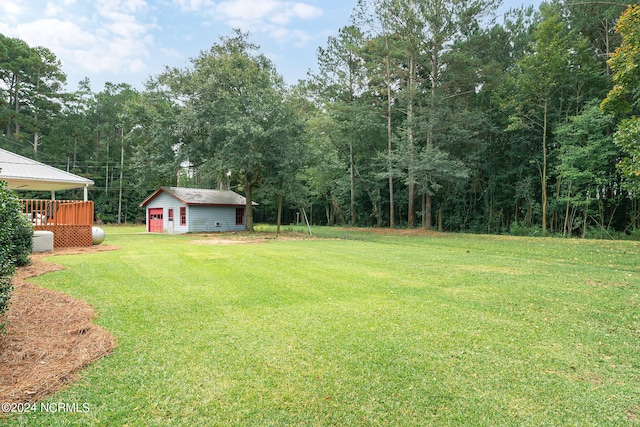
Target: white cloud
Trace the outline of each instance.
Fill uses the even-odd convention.
[[[322,10],[312,6],[302,3],[285,2],[274,0],[234,0],[220,2],[215,9],[217,13],[221,15],[221,18],[237,22],[244,22],[248,24],[257,23],[264,21],[268,21],[276,23],[280,25],[287,25],[293,18],[302,19],[308,19],[317,17],[322,14]]]
[[[177,49],[168,47],[160,47],[159,46],[158,51],[163,57],[172,58],[182,60],[186,59],[185,58],[184,53]]]
[[[181,11],[188,12],[201,11],[201,10],[210,8],[214,6],[213,0],[174,0],[179,6]]]
[[[53,52],[63,64],[63,71],[77,75],[97,73],[109,73],[117,75],[131,72],[136,73],[143,72],[146,67],[144,60],[150,56],[150,49],[154,40],[150,32],[157,26],[140,20],[148,9],[147,3],[143,0],[99,0],[89,5],[83,3],[70,7],[75,4],[75,0],[49,1],[41,6],[43,14],[34,13],[39,6],[33,5],[34,10],[29,13],[20,10],[17,3],[11,4],[5,1],[0,2],[0,10],[12,9],[15,17],[17,13],[22,13],[19,23],[0,24],[0,30],[3,34],[22,39],[32,46],[45,46]],[[34,16],[46,18],[28,19]]]
[[[92,44],[95,37],[74,23],[69,21],[63,21],[53,18],[36,20],[32,22],[21,24],[15,27],[16,36],[24,40],[31,46],[45,46],[54,52],[63,49],[79,49],[88,44]]]
[[[96,2],[96,9],[100,17],[116,22],[124,20],[127,21],[136,21],[137,19],[136,13],[144,11],[148,5],[142,0],[100,0]]]
[[[113,35],[122,39],[134,41],[138,38],[146,34],[149,29],[149,26],[138,22],[132,17],[126,15],[119,19],[114,19],[103,24],[103,28]]]
[[[300,18],[305,19],[315,18],[320,16],[324,13],[321,9],[302,3],[296,3],[293,7],[296,16]]]
[[[58,16],[63,9],[58,5],[51,2],[48,2],[44,11],[44,16],[53,18],[54,17]]]
[[[299,19],[311,19],[316,18],[322,15],[322,10],[312,6],[302,3],[296,3],[294,4],[286,4],[286,6],[281,13],[277,14],[278,18],[284,20],[284,24],[288,23],[292,18]]]
[[[289,43],[293,41],[295,47],[303,47],[312,38],[308,32],[301,30],[289,29],[284,27],[272,25],[263,28],[263,32],[267,33],[273,39],[282,44]]]
[[[0,15],[5,23],[9,23],[14,22],[22,15],[24,15],[28,11],[27,7],[23,6],[22,1],[16,1],[4,0],[0,2]]]
[[[229,1],[220,2],[215,9],[219,19],[227,20],[237,22],[255,23],[262,20],[277,7],[278,3],[279,2],[267,0],[263,1],[249,0],[235,0]]]
[[[231,26],[248,32],[282,61],[286,61],[293,48],[308,44],[319,23],[325,3],[315,0],[56,0],[0,0],[0,34],[25,40],[30,46],[44,46],[50,49],[63,64],[62,70],[69,75],[69,87],[73,89],[78,80],[88,75],[94,83],[108,81],[115,82],[125,80],[131,83],[157,71],[168,62],[186,63],[188,55],[193,55],[213,41],[217,35],[228,31]],[[301,59],[296,57],[294,62],[299,63]]]
[[[299,46],[311,38],[305,31],[288,29],[293,20],[304,20],[316,18],[322,15],[322,10],[318,8],[304,3],[274,0],[228,0],[218,3],[213,12],[214,19],[225,21],[229,26],[252,32],[265,33],[280,43],[285,43],[294,40]]]

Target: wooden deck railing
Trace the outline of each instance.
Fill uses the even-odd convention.
[[[34,225],[93,225],[93,219],[94,207],[93,202],[89,202],[66,200],[21,200],[24,212]]]
[[[46,230],[54,232],[54,247],[92,246],[92,230],[94,214],[94,205],[91,201],[53,200],[31,200],[21,200],[22,210],[33,224],[35,230]]]

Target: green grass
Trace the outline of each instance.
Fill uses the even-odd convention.
[[[149,235],[142,228],[106,227],[108,244],[123,246],[117,251],[54,258],[68,269],[43,276],[36,282],[90,302],[99,314],[96,322],[117,336],[118,346],[114,353],[83,370],[80,380],[46,401],[89,404],[87,413],[30,413],[3,420],[7,425],[204,426],[228,425],[249,426],[392,426],[611,426],[640,425],[640,248],[638,243],[462,235],[410,236],[388,235],[332,228],[314,228],[314,235],[328,239],[274,240],[259,245],[205,245],[191,243],[202,236]]]

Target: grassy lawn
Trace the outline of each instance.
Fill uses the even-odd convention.
[[[57,289],[92,303],[98,314],[97,322],[118,338],[116,352],[84,370],[79,381],[47,401],[88,404],[89,412],[67,413],[34,412],[0,420],[7,425],[202,426],[230,425],[247,426],[390,426],[611,426],[640,425],[640,244],[633,242],[590,241],[463,235],[393,235],[329,228],[315,228],[314,234],[328,239],[275,239],[263,244],[214,245],[193,243],[203,236],[144,235],[143,228],[106,228],[108,244],[122,246],[122,250],[54,258],[69,268],[36,279],[41,286]]]

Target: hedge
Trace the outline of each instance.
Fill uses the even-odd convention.
[[[1,321],[2,317],[8,308],[13,287],[11,281],[16,267],[29,264],[29,256],[32,251],[33,243],[33,228],[31,224],[23,213],[18,199],[14,192],[7,188],[6,182],[0,180],[0,332],[7,324]]]

